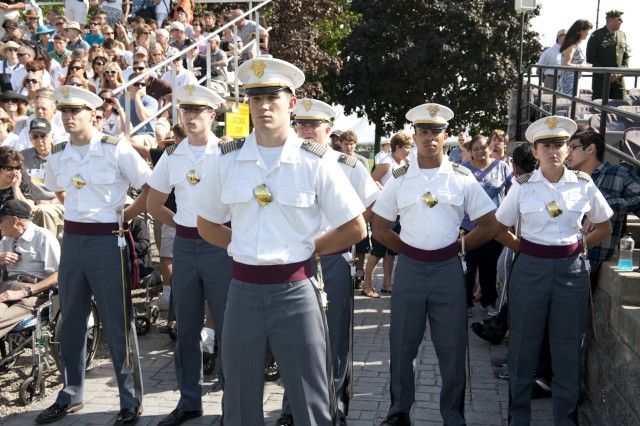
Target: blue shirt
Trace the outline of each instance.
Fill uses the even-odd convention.
[[[145,94],[142,98],[142,102],[145,108],[149,110],[153,114],[157,113],[158,109],[158,103],[155,99]],[[141,135],[146,134],[155,135],[155,125],[156,119],[154,118],[143,127],[137,131],[134,132],[130,135]],[[136,112],[135,106],[135,102],[132,98],[130,102],[131,108],[131,114],[130,116],[132,129],[138,125],[142,122],[139,118]],[[125,108],[125,101],[124,96],[119,100],[120,104],[123,109]]]
[[[87,34],[84,38],[84,42],[85,41],[91,46],[95,44],[102,45],[104,41],[104,37],[101,33],[95,36],[90,33],[91,34]]]

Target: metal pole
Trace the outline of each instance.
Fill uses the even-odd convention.
[[[520,46],[520,54],[518,66],[517,106],[516,127],[516,140],[519,141],[521,140],[521,116],[522,100],[523,78],[523,70],[522,66],[523,60],[523,49],[524,27],[524,18],[525,14],[523,10],[521,13],[521,23]]]
[[[599,16],[600,4],[600,0],[598,0],[597,4],[597,8],[595,24],[595,28],[598,29],[599,27]]]

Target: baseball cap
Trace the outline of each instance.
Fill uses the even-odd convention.
[[[4,202],[0,208],[0,218],[7,216],[15,216],[22,219],[29,219],[31,214],[31,206],[27,203],[23,201],[15,199],[13,199]]]

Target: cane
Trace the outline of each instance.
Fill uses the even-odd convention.
[[[472,386],[471,375],[470,352],[470,346],[468,328],[466,331],[466,359],[467,373],[468,393],[468,397],[469,401],[472,401]],[[463,285],[467,286],[466,285],[466,281],[467,267],[465,259],[466,254],[464,238],[465,232],[462,228],[459,232],[461,243],[461,250],[459,254],[462,266],[464,280]]]
[[[582,233],[583,257],[585,262],[585,266],[587,274],[587,280],[588,284],[591,319],[592,330],[596,347],[596,357],[598,369],[598,381],[602,397],[603,404],[605,404],[606,400],[603,382],[602,379],[602,367],[600,357],[600,347],[597,336],[594,309],[593,290],[590,277],[591,269],[590,263],[588,257],[588,249],[586,239],[586,235],[583,229]]]
[[[131,368],[131,362],[129,342],[129,325],[128,321],[126,297],[127,291],[126,286],[128,282],[126,278],[125,257],[126,244],[125,233],[127,232],[124,228],[124,222],[123,209],[117,209],[118,221],[118,231],[112,231],[112,233],[118,236],[117,244],[118,244],[120,252],[121,280],[122,284],[122,295],[124,327],[125,335],[125,354],[126,352],[125,364],[127,368]]]

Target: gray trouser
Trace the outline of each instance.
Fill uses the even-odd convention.
[[[178,330],[174,359],[176,376],[181,395],[177,408],[184,411],[193,411],[202,409],[202,388],[203,376],[201,334],[204,318],[204,303],[206,298],[212,316],[219,350],[222,346],[224,315],[231,276],[231,260],[226,251],[210,244],[202,239],[192,239],[176,236],[174,243],[174,254],[172,288],[172,294]],[[219,383],[224,387],[224,377],[220,368],[218,374]]]
[[[326,368],[326,348],[323,318],[318,303],[318,298],[312,279],[289,283],[261,285],[232,279],[228,297],[223,334],[222,361],[226,382],[224,400],[224,423],[235,426],[254,426],[264,424],[263,407],[263,394],[266,348],[268,343],[278,364],[296,426],[331,425],[328,378]]]
[[[436,353],[442,378],[442,387],[440,397],[440,411],[446,426],[464,425],[465,356],[467,325],[465,284],[460,260],[456,257],[440,262],[424,262],[412,259],[401,254],[398,259],[391,303],[390,349],[391,369],[391,405],[388,414],[409,413],[415,398],[415,378],[414,365],[424,334],[428,316],[432,339]]]
[[[552,385],[554,424],[559,426],[577,424],[577,409],[581,386],[581,341],[586,328],[588,308],[588,284],[584,261],[581,256],[562,259],[541,259],[521,253],[515,259],[509,283],[509,319],[510,323],[509,368],[510,402],[509,409],[510,425],[529,425],[531,418],[531,406],[530,402],[534,372],[537,364],[546,324],[548,327],[554,376]]]
[[[126,354],[125,337],[122,274],[120,252],[116,236],[87,236],[65,233],[61,249],[61,259],[59,269],[59,294],[60,306],[63,319],[61,328],[60,347],[64,384],[64,388],[59,392],[56,402],[61,405],[82,403],[86,356],[86,337],[90,308],[91,293],[94,296],[114,367],[119,390],[120,404],[121,409],[136,407],[141,403],[135,396],[133,368],[125,365]],[[128,281],[127,281],[124,295],[130,331],[135,320]],[[137,343],[136,336],[129,336]],[[129,257],[125,254],[125,261]]]
[[[328,302],[328,308],[326,312],[330,341],[333,369],[333,376],[338,406],[338,418],[346,417],[345,409],[346,387],[349,354],[350,300],[351,295],[350,290],[351,282],[350,267],[345,258],[340,254],[320,256],[323,276]],[[284,392],[282,413],[291,414],[291,408],[288,401],[288,394]]]

